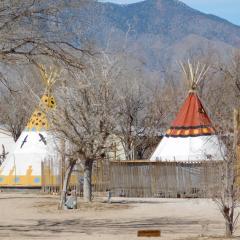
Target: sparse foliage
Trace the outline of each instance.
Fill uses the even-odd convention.
[[[83,72],[72,72],[71,81],[65,82],[63,84],[58,90],[57,97],[58,106],[52,117],[53,121],[53,130],[55,131],[59,138],[66,142],[66,150],[65,155],[68,162],[68,169],[65,175],[65,182],[68,182],[72,169],[77,161],[81,161],[84,171],[84,197],[85,201],[91,201],[92,197],[91,181],[91,177],[93,162],[105,158],[106,144],[107,138],[113,133],[116,126],[115,124],[116,108],[117,104],[112,79],[115,75],[114,69],[111,60],[108,56],[103,54],[99,57],[89,59],[86,63],[87,67]],[[67,184],[65,184],[63,191],[63,199],[66,192]]]
[[[23,1],[17,0],[3,0],[0,4],[0,38],[1,42],[0,47],[0,63],[16,65],[16,64],[20,65],[24,63],[34,63],[40,58],[44,59],[45,62],[54,60],[62,63],[65,67],[70,66],[75,68],[82,69],[84,65],[81,60],[81,57],[87,52],[80,48],[79,44],[75,44],[67,38],[67,34],[63,32],[63,26],[67,24],[71,24],[71,18],[66,19],[61,17],[62,12],[71,7],[80,8],[84,5],[88,4],[88,1],[72,1],[68,3],[65,1],[52,1],[30,0]],[[8,88],[10,87],[3,74],[0,74],[0,81]]]

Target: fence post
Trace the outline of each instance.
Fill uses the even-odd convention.
[[[41,165],[41,187],[43,192],[45,192],[45,182],[44,179],[45,181],[44,177],[45,179],[44,170],[44,163],[42,160]]]

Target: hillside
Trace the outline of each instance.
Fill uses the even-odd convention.
[[[68,25],[67,31],[73,33],[75,41],[80,41],[83,36],[103,48],[107,48],[113,51],[118,51],[124,49],[133,56],[145,63],[146,67],[152,70],[157,70],[164,69],[167,64],[173,63],[177,60],[188,57],[189,55],[209,53],[210,50],[221,57],[225,58],[230,55],[235,48],[240,48],[240,27],[218,17],[202,13],[189,7],[180,1],[174,0],[147,0],[136,4],[123,5],[95,2],[81,10],[77,8],[71,9],[66,9],[63,16],[75,16],[73,23]],[[79,29],[84,29],[81,35]]]

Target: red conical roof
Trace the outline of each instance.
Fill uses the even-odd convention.
[[[195,92],[190,92],[188,96],[180,110],[177,115],[175,119],[172,123],[170,129],[167,131],[166,136],[177,137],[186,137],[193,136],[191,137],[206,135],[210,135],[215,134],[215,131],[212,125],[211,121],[203,107],[203,106],[200,100]]]

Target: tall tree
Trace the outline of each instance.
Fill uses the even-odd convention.
[[[52,121],[53,129],[56,133],[58,137],[65,141],[65,154],[67,161],[67,168],[64,181],[60,206],[62,207],[65,203],[67,187],[73,168],[77,161],[81,161],[84,171],[84,197],[85,201],[91,201],[92,190],[91,187],[91,181],[92,167],[94,162],[105,157],[107,138],[113,133],[116,126],[115,122],[117,102],[113,84],[113,78],[115,78],[114,64],[107,55],[102,54],[90,59],[86,59],[85,64],[87,66],[85,70],[81,72],[71,72],[71,81],[65,81],[63,85],[57,91],[57,98],[58,106],[51,117]]]

